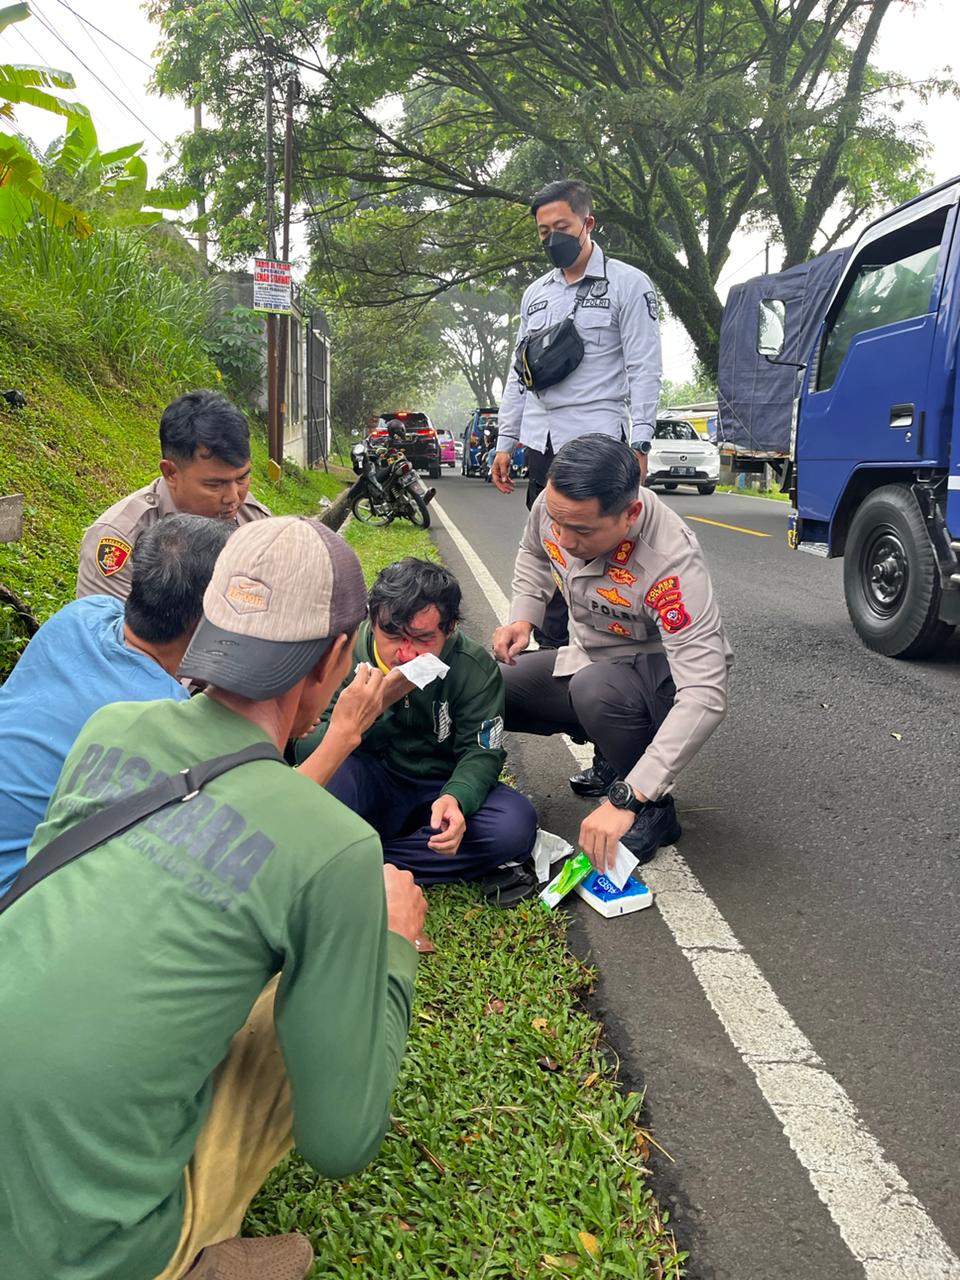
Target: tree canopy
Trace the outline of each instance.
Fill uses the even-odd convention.
[[[213,188],[212,216],[225,253],[249,253],[263,235],[243,236],[259,215],[262,184],[262,66],[296,68],[301,78],[296,194],[309,205],[318,269],[342,282],[338,291],[353,302],[380,305],[428,299],[457,285],[486,288],[527,282],[540,260],[526,210],[531,191],[552,178],[579,175],[595,192],[601,239],[612,253],[649,271],[673,314],[683,322],[706,369],[714,370],[721,310],[715,287],[738,229],[760,227],[784,245],[786,266],[839,239],[870,209],[912,195],[925,182],[923,129],[903,112],[907,96],[955,89],[934,77],[918,85],[870,65],[871,52],[893,0],[460,0],[334,0],[279,0],[254,12],[246,0],[152,0],[151,13],[165,29],[157,81],[165,91],[202,96],[220,123],[183,147],[184,175],[201,164]]]

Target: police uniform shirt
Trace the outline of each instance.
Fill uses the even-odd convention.
[[[682,519],[650,490],[640,490],[644,508],[626,538],[606,554],[587,562],[573,558],[559,546],[558,529],[551,521],[542,495],[536,500],[527,521],[515,564],[510,618],[539,625],[555,588],[561,590],[569,611],[569,645],[557,651],[554,677],[566,677],[600,659],[629,659],[641,653],[665,652],[676,688],[675,703],[642,757],[625,778],[642,794],[654,800],[671,789],[677,775],[723,719],[732,656],[698,540]]]
[[[574,323],[584,344],[584,356],[579,366],[567,378],[539,393],[524,389],[511,361],[499,410],[498,451],[511,451],[519,442],[543,452],[549,437],[554,453],[571,440],[588,433],[603,433],[635,444],[652,438],[661,383],[661,355],[657,293],[647,274],[616,259],[606,259],[599,246],[595,244],[583,277],[569,284],[560,269],[551,270],[527,288],[523,296],[516,345],[526,336],[563,321],[573,310],[578,290],[592,281],[589,292],[577,308]]]
[[[134,550],[137,539],[144,530],[165,516],[179,512],[163,476],[120,500],[104,512],[85,532],[80,551],[76,594],[77,598],[93,594],[106,594],[125,600],[130,591]],[[238,525],[269,516],[270,510],[248,494],[234,518]]]

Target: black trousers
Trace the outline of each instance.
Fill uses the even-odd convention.
[[[556,678],[553,674],[557,653],[546,650],[520,654],[514,666],[501,665],[506,691],[505,729],[545,736],[563,733],[592,742],[623,779],[649,745],[673,705],[676,691],[665,653],[638,654],[631,658],[595,661],[572,676]]]
[[[568,644],[568,613],[566,604],[560,592],[556,590],[547,606],[542,625],[534,629],[534,638],[542,647],[555,649]],[[526,447],[525,460],[528,470],[528,482],[526,496],[526,505],[529,510],[546,485],[547,472],[554,456],[552,446],[548,438],[545,452]]]

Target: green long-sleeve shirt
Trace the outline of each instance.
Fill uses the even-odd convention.
[[[439,656],[449,667],[447,675],[421,690],[416,689],[384,711],[363,737],[363,747],[394,770],[412,777],[438,779],[438,793],[453,794],[466,818],[478,810],[498,780],[506,756],[502,748],[504,700],[503,680],[497,663],[489,653],[458,629],[453,632]],[[352,669],[313,734],[296,744],[297,760],[302,762],[323,739],[338,695],[350,681],[360,661],[376,666],[370,622],[362,623],[355,642]]]
[[[213,1072],[269,977],[282,970],[275,1010],[276,1029],[293,1096],[295,1140],[302,1155],[323,1174],[338,1177],[361,1167],[379,1150],[409,1022],[417,953],[408,941],[387,930],[381,847],[370,827],[311,781],[277,763],[256,761],[221,776],[188,803],[175,805],[58,870],[0,918],[0,1256],[5,1280],[145,1280],[163,1270],[176,1246],[183,1214],[183,1173],[210,1105]],[[203,695],[185,703],[114,704],[91,717],[68,757],[45,821],[35,833],[32,854],[71,823],[154,777],[265,739],[262,730]]]

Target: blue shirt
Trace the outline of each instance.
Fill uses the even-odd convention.
[[[114,597],[91,595],[70,603],[45,622],[29,643],[11,675],[0,689],[0,894],[6,890],[22,867],[35,828],[44,816],[67,753],[90,715],[109,702],[188,698],[186,690],[153,659],[125,644],[123,629],[124,603]]]

